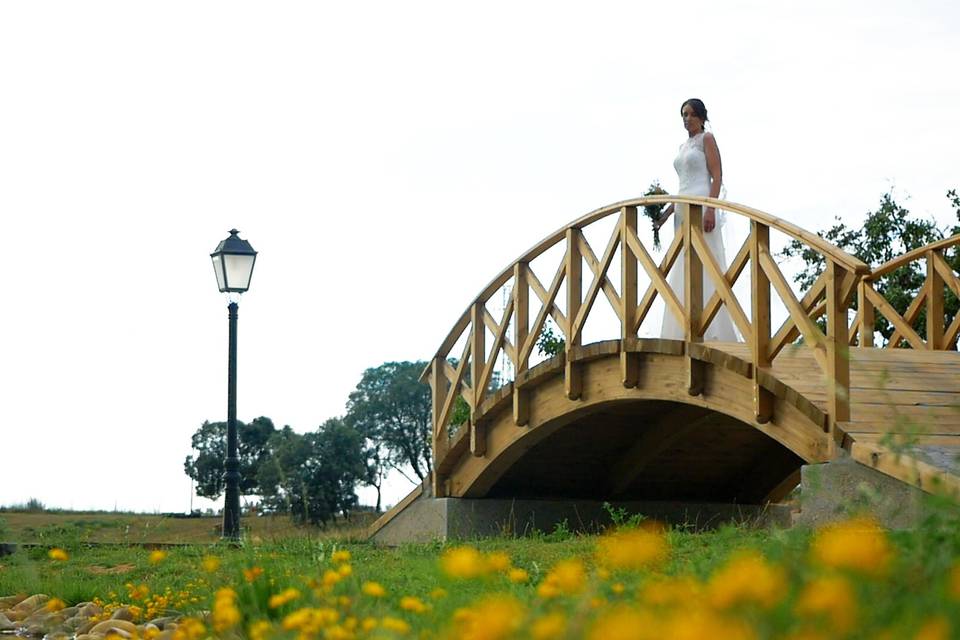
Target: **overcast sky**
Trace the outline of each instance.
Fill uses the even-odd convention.
[[[960,10],[955,2],[483,2],[9,2],[0,3],[0,340],[0,505],[36,498],[55,507],[182,511],[190,505],[190,482],[181,469],[191,435],[203,421],[225,419],[227,314],[207,256],[234,226],[260,253],[250,289],[241,302],[239,325],[239,418],[265,416],[304,432],[339,414],[364,369],[391,360],[429,359],[465,306],[494,275],[548,233],[594,208],[641,194],[654,178],[675,190],[674,156],[685,135],[678,112],[686,97],[705,100],[723,157],[729,197],[816,231],[836,215],[856,224],[892,185],[904,205],[947,226],[952,216],[944,192],[960,185],[957,157],[960,93]],[[395,503],[410,487],[394,481],[384,498]]]

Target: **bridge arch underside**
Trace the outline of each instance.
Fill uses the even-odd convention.
[[[798,484],[801,465],[826,460],[829,449],[822,423],[809,416],[801,399],[784,394],[775,401],[773,421],[761,425],[754,420],[752,380],[739,367],[703,361],[703,392],[695,397],[687,394],[687,360],[682,354],[638,353],[640,377],[635,388],[622,385],[620,353],[593,353],[574,363],[582,377],[582,396],[572,401],[564,393],[564,362],[549,361],[540,365],[519,385],[530,412],[527,426],[517,426],[514,421],[512,387],[504,389],[484,406],[479,432],[485,440],[485,454],[477,457],[461,442],[451,448],[447,465],[446,494],[455,497],[517,498],[760,503],[779,500]]]

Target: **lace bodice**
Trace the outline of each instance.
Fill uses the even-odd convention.
[[[678,194],[708,196],[710,192],[710,176],[707,166],[703,143],[704,133],[702,132],[689,138],[680,146],[678,154],[674,161],[674,167],[679,177],[679,185]]]

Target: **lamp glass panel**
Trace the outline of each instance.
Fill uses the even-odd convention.
[[[223,263],[220,255],[211,256],[217,280],[218,288],[222,293],[225,289],[226,285],[224,276]]]
[[[226,254],[224,257],[225,270],[227,289],[237,291],[246,291],[249,287],[250,279],[251,279],[255,255],[236,255]]]

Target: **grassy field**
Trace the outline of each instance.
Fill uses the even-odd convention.
[[[913,532],[885,532],[866,519],[819,531],[769,531],[730,526],[711,532],[697,533],[626,524],[602,536],[579,536],[562,530],[525,539],[497,539],[379,548],[343,531],[333,536],[259,518],[243,521],[250,529],[243,545],[235,548],[216,543],[215,523],[141,516],[42,514],[0,514],[9,539],[29,535],[51,547],[32,547],[0,559],[0,596],[43,593],[60,599],[59,607],[96,600],[106,618],[122,607],[132,608],[139,623],[166,614],[185,618],[177,631],[144,629],[144,635],[159,638],[244,637],[265,638],[531,638],[538,640],[569,638],[780,638],[800,640],[819,638],[914,638],[929,640],[960,637],[960,520],[955,509],[939,509]],[[194,544],[155,550],[138,546],[89,546],[88,541],[178,542],[181,534]]]

